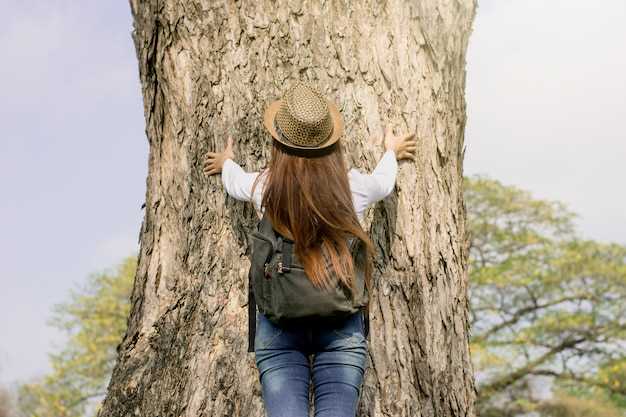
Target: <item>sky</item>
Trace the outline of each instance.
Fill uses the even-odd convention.
[[[0,384],[14,384],[50,371],[47,354],[60,347],[65,337],[47,324],[53,305],[66,301],[71,289],[76,289],[89,275],[114,267],[126,256],[137,252],[145,190],[148,152],[136,58],[131,36],[132,23],[128,2],[9,0],[3,11],[8,18],[0,28],[0,124],[0,254]],[[619,0],[592,2],[585,0],[483,0],[479,5],[467,57],[467,107],[465,175],[482,174],[530,191],[537,198],[563,201],[577,214],[580,234],[587,238],[626,244],[626,195],[622,183],[626,176],[626,139],[622,125],[626,118],[626,55],[622,44],[626,36],[626,2]]]
[[[465,174],[481,173],[528,190],[537,198],[561,201],[580,216],[576,222],[582,235],[587,238],[626,244],[626,135],[624,129],[626,118],[626,57],[624,45],[626,38],[626,2],[622,0],[493,0],[480,2],[468,50],[466,88],[467,110]]]

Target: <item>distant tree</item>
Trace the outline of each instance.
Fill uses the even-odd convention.
[[[550,375],[559,385],[582,386],[606,392],[617,405],[626,398],[626,354],[623,349],[626,338],[626,247],[612,243],[601,243],[583,239],[576,235],[573,224],[574,215],[562,203],[536,200],[527,192],[485,177],[465,178],[465,195],[471,239],[470,260],[470,295],[472,323],[471,349],[476,371],[484,375],[478,386],[479,414],[483,415],[489,401],[494,395],[513,388],[532,375]]]
[[[136,256],[125,258],[113,273],[109,271],[91,275],[83,289],[72,291],[69,302],[55,306],[51,324],[68,333],[68,342],[61,351],[50,355],[50,359],[53,370],[39,381],[21,386],[19,390],[18,408],[26,417],[82,417],[93,411],[88,407],[104,395],[116,358],[116,348],[121,340],[126,328],[133,280],[137,263]]]
[[[8,391],[4,388],[0,386],[0,417],[15,417],[13,410],[13,405],[11,396]]]
[[[579,398],[574,396],[562,394],[558,396],[553,400],[545,402],[537,407],[537,411],[544,417],[623,417],[624,415],[620,410],[610,403],[608,404],[601,400],[588,398]]]

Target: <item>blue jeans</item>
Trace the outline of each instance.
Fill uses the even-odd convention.
[[[257,311],[257,323],[254,347],[255,351],[255,359],[262,389],[262,395],[267,417],[308,417],[310,380],[311,376],[314,387],[315,417],[355,417],[367,362],[367,341],[364,336],[364,317],[361,311],[351,315],[346,319],[333,323],[314,323],[292,327],[279,327],[267,319],[262,313]]]

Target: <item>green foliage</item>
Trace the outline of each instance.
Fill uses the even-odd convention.
[[[599,368],[598,373],[598,378],[605,384],[610,385],[615,389],[626,387],[626,357],[622,356],[615,359],[604,362]],[[604,390],[608,400],[615,404],[622,409],[626,409],[626,395],[617,394],[613,391],[609,390]]]
[[[602,243],[580,238],[576,233],[572,222],[575,217],[562,203],[536,200],[527,192],[478,175],[464,180],[466,204],[471,237],[470,260],[470,300],[472,320],[471,350],[476,370],[489,376],[479,387],[479,407],[495,395],[511,388],[533,374],[554,376],[557,382],[564,381],[611,393],[614,404],[623,404],[626,394],[624,363],[626,356],[623,348],[626,335],[626,247],[613,243]]]
[[[622,417],[623,415],[621,411],[613,405],[597,399],[589,398],[582,398],[561,394],[555,399],[541,404],[538,409],[542,416],[549,417]]]
[[[104,272],[90,276],[85,286],[77,291],[72,291],[68,302],[55,306],[53,317],[50,324],[66,332],[68,336],[67,344],[61,351],[50,355],[52,372],[39,381],[21,386],[19,390],[18,406],[25,417],[75,417],[84,416],[89,410],[89,402],[103,395],[116,360],[116,348],[121,340],[126,328],[130,305],[130,296],[137,262],[135,256],[126,258],[113,272]]]

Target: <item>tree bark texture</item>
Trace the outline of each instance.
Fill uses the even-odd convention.
[[[346,126],[347,164],[370,173],[384,150],[369,138],[380,135],[388,122],[401,131],[417,131],[418,151],[417,161],[400,161],[395,192],[369,210],[364,223],[378,248],[370,313],[370,351],[358,416],[474,416],[475,387],[469,349],[468,276],[468,245],[462,189],[465,121],[465,56],[476,7],[475,0],[312,1],[288,0],[225,1],[203,0],[130,0],[135,29],[133,33],[144,100],[146,131],[150,146],[144,221],[140,233],[140,254],[127,329],[100,416],[253,416],[265,416],[253,353],[247,353],[247,274],[249,265],[246,235],[258,221],[252,205],[226,196],[219,175],[206,177],[201,170],[206,152],[223,150],[227,133],[234,135],[236,160],[248,171],[260,170],[270,157],[270,136],[262,129],[264,107],[296,79],[309,80],[340,107]]]

